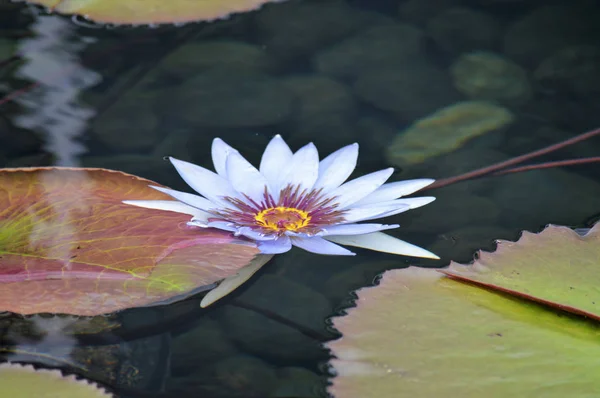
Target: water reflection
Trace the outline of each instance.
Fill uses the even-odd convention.
[[[77,322],[77,318],[65,317],[50,317],[34,316],[29,319],[30,325],[28,325],[31,333],[29,336],[24,334],[21,328],[11,328],[5,336],[6,339],[13,341],[16,345],[12,348],[7,350],[6,359],[11,362],[35,363],[51,367],[62,367],[67,366],[77,368],[83,371],[87,371],[87,367],[76,360],[71,355],[76,345],[77,341],[73,336],[70,331],[75,323]]]
[[[30,27],[33,36],[20,41],[18,48],[19,55],[25,62],[18,69],[15,76],[36,83],[36,87],[15,99],[27,112],[12,119],[16,126],[35,131],[42,135],[45,141],[44,149],[54,155],[54,164],[60,166],[79,166],[78,156],[87,151],[79,139],[87,127],[88,121],[95,115],[95,111],[82,103],[79,97],[82,91],[101,81],[101,75],[84,67],[76,55],[96,40],[90,37],[78,35],[76,28],[73,24],[61,17],[40,15]]]

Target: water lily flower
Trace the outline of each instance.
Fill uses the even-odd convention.
[[[173,158],[169,159],[185,182],[200,195],[196,195],[156,186],[154,188],[171,196],[174,201],[129,200],[124,203],[149,208],[184,213],[193,216],[187,225],[202,228],[217,228],[254,241],[262,253],[269,254],[283,253],[296,246],[310,252],[329,255],[355,255],[340,244],[402,255],[438,259],[436,255],[424,249],[380,232],[400,226],[375,223],[358,223],[396,214],[431,203],[435,197],[400,198],[433,183],[434,179],[418,179],[385,183],[394,172],[391,167],[345,182],[356,167],[358,155],[358,144],[348,145],[334,152],[320,161],[316,146],[310,143],[293,153],[281,137],[277,134],[266,147],[258,169],[251,164],[236,150],[217,137],[212,143],[212,157],[216,173],[202,167]]]

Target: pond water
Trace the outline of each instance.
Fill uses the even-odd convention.
[[[171,156],[211,168],[210,142],[219,136],[256,164],[268,140],[280,133],[293,149],[313,141],[323,156],[342,146],[358,141],[360,153],[356,176],[391,166],[397,168],[390,180],[450,177],[553,144],[600,126],[600,7],[592,1],[450,0],[292,0],[216,22],[154,27],[114,27],[52,14],[24,4],[0,1],[0,93],[7,98],[0,104],[0,163],[3,167],[52,166],[100,167],[124,171],[182,190],[188,189],[164,157]],[[198,309],[201,296],[169,306],[126,311],[118,316],[119,328],[74,337],[60,334],[72,319],[45,317],[31,320],[46,339],[27,337],[28,328],[7,315],[3,327],[4,358],[58,368],[109,383],[121,397],[152,393],[181,397],[326,397],[328,353],[321,343],[338,335],[328,327],[328,319],[352,304],[352,291],[371,284],[383,270],[415,265],[440,268],[452,261],[469,262],[478,249],[493,250],[495,239],[516,240],[521,230],[538,231],[549,223],[585,228],[600,215],[600,167],[592,164],[481,178],[427,191],[438,199],[430,205],[385,220],[402,226],[390,234],[437,253],[441,261],[418,259],[360,250],[354,258],[321,256],[295,249],[270,261],[257,275],[235,293],[207,310]],[[542,157],[538,162],[598,156],[600,136]]]

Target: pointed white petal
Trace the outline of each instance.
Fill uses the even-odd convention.
[[[384,217],[393,212],[397,214],[411,209],[408,205],[400,204],[391,204],[393,205],[371,206],[346,209],[343,216],[344,218],[344,223],[351,223]]]
[[[410,209],[415,209],[423,206],[435,201],[436,197],[416,197],[414,198],[398,199],[393,201],[393,203],[404,204],[410,206]],[[387,202],[390,203],[392,202]]]
[[[276,135],[268,144],[262,156],[259,168],[260,172],[268,181],[271,194],[277,201],[280,189],[279,184],[279,178],[280,174],[287,166],[292,159],[293,153],[280,135]]]
[[[150,186],[150,187],[166,194],[188,205],[193,207],[210,213],[218,209],[220,207],[205,198],[200,196],[167,188],[156,186]]]
[[[279,178],[279,190],[289,185],[295,186],[299,186],[301,191],[304,189],[309,190],[312,188],[318,176],[319,164],[318,152],[314,144],[309,143],[297,151],[292,157],[292,158]]]
[[[393,200],[364,205],[356,204],[350,208],[366,208],[375,207],[396,206],[400,206],[402,205],[407,206],[411,209],[415,209],[423,206],[435,201],[436,197],[416,197],[412,198],[404,198]]]
[[[237,151],[219,138],[215,138],[213,141],[211,151],[212,158],[215,170],[222,178],[227,178],[226,160],[229,154]]]
[[[340,246],[330,242],[322,238],[318,237],[303,238],[295,237],[291,237],[292,244],[307,251],[318,254],[331,255],[354,255],[356,254]]]
[[[284,253],[290,250],[292,246],[290,238],[286,236],[282,236],[275,240],[262,241],[258,241],[254,242],[258,245],[259,250],[264,254],[279,254]]]
[[[314,189],[322,188],[324,192],[328,192],[339,187],[351,174],[355,169],[357,162],[359,145],[355,143],[344,147],[334,152],[321,161],[319,165],[319,176],[314,186]]]
[[[403,207],[384,214],[375,218],[363,219],[363,221],[366,221],[371,220],[377,218],[384,218],[389,217],[411,210],[411,208],[407,208],[409,209]]]
[[[355,205],[359,206],[393,200],[413,193],[431,184],[436,180],[433,179],[415,179],[411,180],[399,181],[385,184],[366,197],[355,203]]]
[[[439,259],[439,257],[432,253],[424,249],[383,233],[381,231],[364,235],[342,236],[327,236],[326,239],[336,243],[368,249],[383,252],[394,254],[426,258]]]
[[[435,197],[419,197],[415,198],[400,199],[356,208],[351,208],[347,218],[355,217],[359,217],[363,214],[371,212],[377,213],[377,209],[387,208],[391,208],[392,210],[369,216],[364,216],[358,220],[354,221],[365,221],[380,218],[393,216],[403,212],[423,206],[434,201]]]
[[[322,236],[335,235],[359,235],[371,233],[390,229],[394,229],[400,226],[396,224],[391,225],[379,224],[342,224],[340,225],[335,225],[327,227],[322,230]]]
[[[184,181],[193,189],[209,200],[227,207],[233,207],[230,203],[223,199],[223,197],[229,197],[236,198],[240,196],[237,193],[231,186],[228,180],[211,171],[197,165],[170,157],[170,160]]]
[[[197,218],[203,218],[205,219],[210,216],[208,213],[192,206],[186,204],[179,201],[161,200],[127,200],[122,203],[150,209],[163,210],[185,214],[193,216]]]
[[[219,284],[219,286],[207,293],[201,301],[200,305],[203,309],[232,292],[249,279],[250,279],[252,275],[262,268],[262,266],[272,258],[272,255],[268,255],[258,254],[250,263],[250,264],[240,269],[238,273],[235,275],[225,279]]]
[[[240,154],[236,152],[234,153],[230,153],[227,159],[227,175],[232,186],[236,191],[249,197],[257,203],[260,203],[263,199],[267,181],[263,175]]]
[[[393,168],[389,168],[375,172],[374,172],[347,182],[331,192],[328,196],[337,197],[335,201],[339,206],[340,209],[344,209],[370,194],[379,187],[390,177],[393,172]]]

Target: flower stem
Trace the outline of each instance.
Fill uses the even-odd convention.
[[[513,173],[550,168],[576,165],[600,162],[600,157],[586,157],[588,158],[572,159],[541,163],[517,167],[498,171],[492,174],[495,176]]]
[[[506,171],[506,173],[496,173],[503,169],[523,162],[527,160],[547,154],[582,141],[586,140],[595,136],[600,135],[600,128],[576,136],[572,138],[549,146],[511,159],[455,176],[438,180],[434,183],[424,188],[423,190],[438,188],[450,185],[455,183],[480,177],[492,174],[496,175],[530,170],[536,169],[536,165],[521,167],[514,169],[509,169],[515,171]],[[556,166],[586,163],[591,162],[596,162],[595,158],[588,158],[588,160],[583,162],[573,163],[573,160],[564,162],[569,162],[571,163],[557,164],[558,162],[551,166],[546,166],[546,163],[542,164],[545,167],[537,167],[539,168],[558,167]]]

